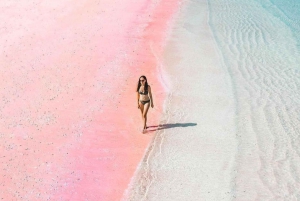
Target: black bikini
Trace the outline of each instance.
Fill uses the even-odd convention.
[[[150,102],[150,100],[144,101],[140,100],[140,101],[144,106],[145,104]]]
[[[142,95],[147,95],[148,94],[148,90],[143,91],[145,92],[140,91],[138,92]]]
[[[148,90],[143,91],[145,92],[139,91],[139,94],[143,95],[147,95],[148,94]],[[149,102],[150,102],[150,98],[149,100],[145,101],[140,100],[140,102],[144,105]]]

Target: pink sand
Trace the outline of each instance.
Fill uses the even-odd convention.
[[[148,117],[149,121],[148,125],[158,124],[165,93],[159,81],[157,71],[157,61],[153,51],[158,55],[161,53],[166,35],[173,15],[177,8],[179,0],[164,1],[157,3],[146,0],[106,1],[91,0],[82,2],[62,1],[41,2],[36,0],[13,2],[6,0],[0,3],[1,12],[0,17],[0,63],[1,67],[0,80],[1,89],[0,114],[0,165],[0,200],[73,200],[111,201],[120,199],[130,180],[154,132],[142,135],[139,131],[142,126],[140,112],[137,108],[135,89],[139,75],[146,75],[153,90],[155,110],[150,109]]]

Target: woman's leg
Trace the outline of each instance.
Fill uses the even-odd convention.
[[[141,112],[142,118],[143,120],[143,116],[144,106],[139,100],[139,107]]]
[[[148,110],[150,106],[150,101],[148,104],[147,102],[144,106],[143,115],[144,125],[144,129],[146,129],[147,115]]]

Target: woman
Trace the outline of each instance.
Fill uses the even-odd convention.
[[[148,86],[147,79],[145,76],[141,76],[139,79],[137,87],[137,91],[138,107],[141,111],[142,116],[144,125],[143,128],[143,133],[147,128],[146,124],[147,120],[147,114],[150,104],[150,100],[152,109],[154,107],[152,95],[151,90],[151,88],[149,84]]]

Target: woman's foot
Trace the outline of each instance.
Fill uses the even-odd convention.
[[[141,130],[143,134],[144,133],[147,131],[147,126],[145,129],[145,127]]]

